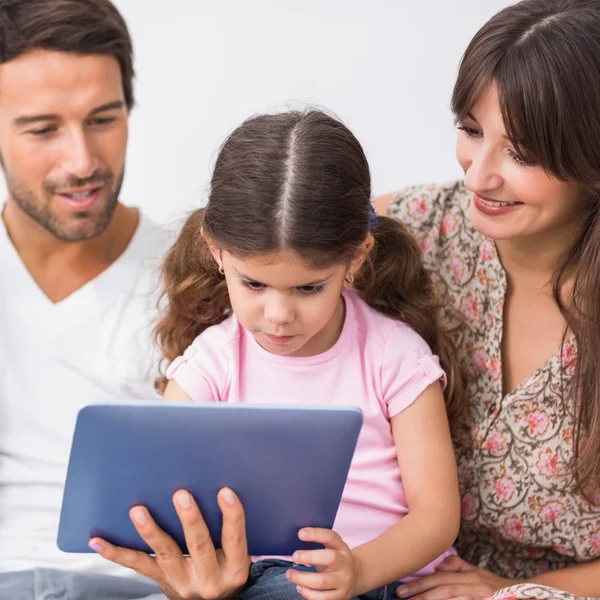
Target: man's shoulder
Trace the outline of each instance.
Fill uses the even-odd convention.
[[[168,226],[164,224],[158,223],[140,210],[138,226],[131,241],[132,250],[132,254],[142,259],[154,256],[157,260],[161,260],[175,240],[177,233],[177,229],[173,226]]]

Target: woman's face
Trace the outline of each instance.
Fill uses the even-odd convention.
[[[520,158],[507,138],[499,104],[497,88],[493,83],[459,127],[456,150],[457,158],[465,174],[465,185],[474,194],[469,207],[474,228],[487,237],[497,240],[537,237],[550,237],[567,234],[580,220],[582,190],[580,184],[562,181],[544,171],[540,166],[527,164]]]

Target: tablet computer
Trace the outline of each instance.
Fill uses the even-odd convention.
[[[93,552],[88,546],[89,539],[97,536],[119,546],[151,552],[131,523],[128,512],[135,505],[145,505],[159,526],[175,539],[183,552],[187,553],[183,531],[172,502],[173,493],[182,488],[191,492],[199,506],[216,547],[220,548],[221,516],[216,499],[218,490],[226,486],[234,490],[244,505],[250,555],[291,555],[295,550],[319,547],[298,539],[298,529],[307,526],[332,528],[362,423],[362,412],[356,407],[328,406],[283,406],[179,403],[154,401],[112,405],[89,405],[80,410],[75,427],[63,499],[57,540],[59,548],[66,552]]]

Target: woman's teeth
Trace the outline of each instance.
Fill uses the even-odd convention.
[[[480,197],[481,202],[486,205],[490,207],[495,207],[510,206],[519,204],[523,204],[520,202],[504,202],[488,200],[484,199]]]

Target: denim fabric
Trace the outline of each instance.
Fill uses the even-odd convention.
[[[296,591],[296,587],[286,579],[285,574],[290,567],[297,570],[314,571],[315,568],[298,565],[287,561],[277,560],[263,560],[252,564],[247,586],[244,591],[238,594],[237,600],[303,600],[302,596]],[[395,597],[394,593],[398,583],[393,583],[354,598],[352,600],[390,600]]]
[[[8,573],[0,573],[0,600],[167,600],[156,584],[104,575],[78,573],[47,569],[35,569],[37,570]]]

